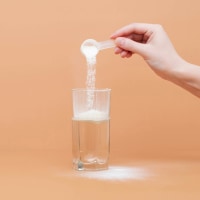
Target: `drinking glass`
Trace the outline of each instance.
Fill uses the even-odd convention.
[[[110,148],[110,97],[111,89],[73,89],[72,92],[73,112],[72,123],[72,142],[73,164],[73,168],[77,170],[102,170],[108,168],[108,164]]]

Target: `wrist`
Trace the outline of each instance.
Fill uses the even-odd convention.
[[[192,93],[197,96],[200,97],[200,67],[196,65],[190,63],[182,59],[181,60],[176,66],[175,65],[172,71],[171,76],[168,80],[178,85]]]

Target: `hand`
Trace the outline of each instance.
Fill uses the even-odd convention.
[[[111,35],[111,39],[114,39],[116,44],[115,53],[120,54],[122,58],[127,58],[131,57],[135,53],[141,55],[154,72],[161,77],[178,85],[200,98],[200,66],[189,63],[182,58],[178,55],[170,40],[168,36],[161,25],[137,23],[133,23],[122,28],[118,30],[113,34]]]
[[[166,33],[161,25],[153,24],[133,23],[122,28],[118,30],[113,34],[111,35],[111,39],[114,39],[116,44],[115,53],[120,54],[122,58],[127,58],[131,57],[135,53],[141,55],[150,67],[158,74],[164,78],[167,78],[168,73],[172,71],[174,67],[178,67],[183,59],[178,55]]]

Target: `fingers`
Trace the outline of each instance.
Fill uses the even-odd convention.
[[[116,47],[115,52],[116,54],[120,54],[122,58],[123,57],[131,57],[131,55],[135,53],[139,54],[144,57],[146,57],[146,53],[148,53],[148,45],[141,43],[136,42],[128,38],[120,37],[119,37],[115,39],[115,44],[116,42],[117,48]]]
[[[122,58],[123,57],[131,57],[133,53],[136,53],[140,55],[145,59],[149,58],[149,55],[152,54],[152,46],[153,42],[151,41],[155,40],[155,37],[156,33],[158,33],[157,36],[158,40],[161,34],[162,35],[163,35],[162,30],[160,25],[156,24],[135,23],[126,26],[118,30],[114,33],[111,35],[111,39],[114,39],[117,47],[119,48],[115,50],[115,54],[120,54]]]
[[[130,58],[133,54],[134,53],[128,51],[128,53],[127,51],[125,55],[123,55],[121,53],[121,57],[124,58]],[[123,57],[124,56],[126,57]]]
[[[109,37],[112,39],[114,39],[121,36],[129,36],[129,35],[134,33],[135,34],[144,34],[148,31],[149,31],[152,26],[155,26],[151,24],[139,23],[133,23],[131,24],[130,24],[126,26],[125,26],[118,30]]]
[[[119,55],[123,58],[130,58],[132,56],[133,52],[127,51],[122,49],[118,47],[116,47],[114,52],[116,53],[114,54],[121,54]]]

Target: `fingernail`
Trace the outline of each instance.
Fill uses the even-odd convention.
[[[113,39],[117,39],[115,38],[119,37],[118,31],[115,32],[110,35],[110,37]]]
[[[114,34],[111,34],[110,37],[112,39],[114,39]]]
[[[118,45],[120,46],[124,46],[125,42],[125,39],[120,37],[115,40]]]

